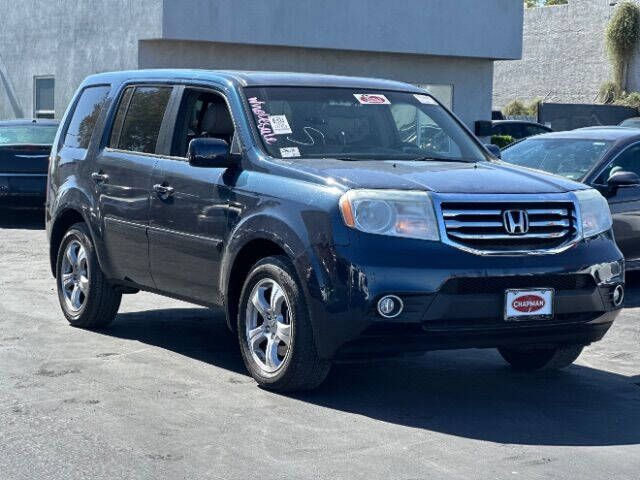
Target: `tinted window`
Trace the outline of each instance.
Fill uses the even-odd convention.
[[[133,93],[129,102],[121,101],[114,125],[110,146],[114,148],[145,153],[155,153],[160,129],[171,92],[171,87],[137,87]],[[120,131],[116,131],[121,116],[125,116]]]
[[[534,137],[520,142],[503,150],[502,159],[507,162],[521,166],[532,168],[564,176],[573,180],[581,181],[586,173],[597,164],[611,147],[614,142],[608,141],[590,140],[582,139]]]
[[[612,174],[621,171],[626,171],[635,173],[640,176],[640,145],[635,145],[628,148],[608,165],[604,171],[596,181],[597,184],[606,184]]]
[[[51,145],[55,137],[57,130],[57,125],[46,126],[30,125],[18,125],[16,126],[4,126],[0,127],[0,146],[7,145]]]
[[[66,147],[82,148],[87,149],[98,118],[106,102],[107,96],[109,92],[109,87],[104,86],[86,88],[82,93],[77,103],[72,117],[69,124],[63,143]]]
[[[499,124],[493,127],[493,135],[508,135],[516,139],[524,138],[522,137],[526,136],[523,133],[521,124],[509,123],[504,124]]]

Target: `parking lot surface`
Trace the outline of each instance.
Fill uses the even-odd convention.
[[[275,394],[259,389],[245,371],[235,342],[220,313],[145,293],[125,297],[117,320],[105,331],[93,332],[71,328],[61,314],[48,264],[48,248],[40,214],[0,212],[0,479],[304,479],[622,479],[639,480],[640,468],[640,277],[631,277],[626,309],[603,341],[588,348],[576,364],[564,371],[527,375],[511,371],[494,351],[433,352],[421,357],[334,367],[327,382],[318,391],[292,395]]]

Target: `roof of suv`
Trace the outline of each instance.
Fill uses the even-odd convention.
[[[169,69],[157,69],[155,70],[136,70],[104,73],[90,76],[85,83],[91,84],[105,82],[136,80],[204,80],[229,82],[239,87],[252,86],[307,86],[359,88],[368,89],[409,91],[416,93],[424,93],[420,88],[410,84],[396,81],[370,78],[328,75],[286,72],[217,71],[209,70]]]

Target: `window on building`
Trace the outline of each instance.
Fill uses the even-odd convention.
[[[171,87],[138,87],[134,90],[130,89],[126,90],[122,97],[114,123],[109,146],[116,149],[146,153],[155,153],[160,130],[171,92]]]
[[[106,102],[109,91],[109,86],[97,86],[84,89],[76,105],[64,138],[64,145],[68,147],[87,149],[95,126],[101,112]]]
[[[451,110],[453,109],[453,99],[454,89],[453,85],[443,84],[417,84],[418,87],[423,89],[432,95],[440,102],[445,106]]]
[[[34,77],[34,118],[44,118],[53,119],[55,115],[55,79],[52,77]]]

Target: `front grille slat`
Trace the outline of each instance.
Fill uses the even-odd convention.
[[[451,236],[462,239],[485,240],[510,240],[515,238],[520,239],[554,239],[566,236],[569,232],[569,230],[562,230],[557,232],[541,233],[534,233],[515,236],[516,235],[504,234],[470,234],[455,232],[448,233]]]
[[[540,251],[551,250],[567,244],[576,238],[579,232],[576,210],[573,201],[522,201],[514,196],[514,200],[484,201],[450,201],[445,198],[439,205],[447,241],[456,246],[465,247],[481,253],[508,253],[512,251],[524,252],[529,250]],[[519,212],[526,212],[527,222],[525,231],[510,232],[505,224],[505,212],[512,210]]]

